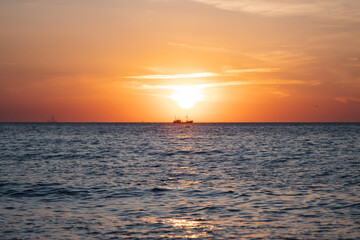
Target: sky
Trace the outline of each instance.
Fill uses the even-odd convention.
[[[176,117],[184,118],[186,114],[196,122],[360,122],[360,1],[355,0],[139,0],[0,0],[0,122],[43,122],[49,120],[53,114],[58,121],[67,122],[170,122]]]

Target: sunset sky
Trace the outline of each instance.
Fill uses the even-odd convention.
[[[360,0],[354,0],[188,0],[0,0],[0,121],[47,121],[53,114],[59,122],[171,122],[175,115],[183,117],[187,114],[196,122],[321,122],[360,121]]]

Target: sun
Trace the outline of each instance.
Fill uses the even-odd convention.
[[[184,85],[182,86],[174,86],[171,88],[175,91],[174,92],[170,97],[172,99],[177,102],[177,103],[181,108],[185,109],[189,109],[193,107],[196,103],[201,101],[204,100],[204,96],[202,93],[202,88],[199,86]]]

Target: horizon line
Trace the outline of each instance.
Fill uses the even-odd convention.
[[[49,124],[74,123],[132,123],[130,124],[139,123],[158,123],[167,124],[171,124],[174,122],[168,121],[162,121],[164,122],[156,121],[59,121],[55,122],[37,121],[0,121],[0,124],[5,123],[45,123]],[[195,122],[191,124],[206,123],[360,123],[360,121],[243,121],[235,122],[237,121],[232,121],[226,122],[220,121],[218,122],[215,121],[211,122]]]

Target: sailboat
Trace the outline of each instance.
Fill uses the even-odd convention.
[[[46,122],[51,123],[56,123],[57,121],[55,119],[54,115],[52,115],[51,119]]]

